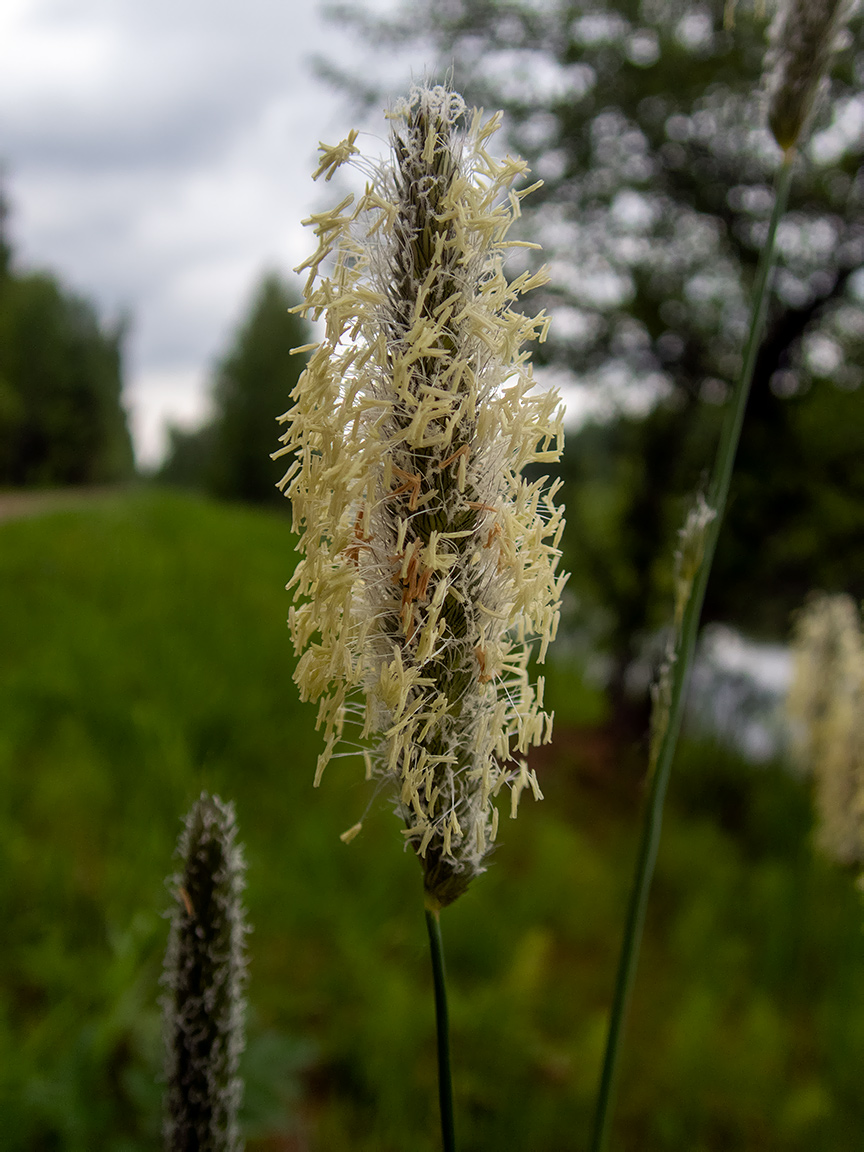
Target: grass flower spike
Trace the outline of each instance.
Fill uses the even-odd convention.
[[[236,841],[234,806],[204,792],[189,811],[177,850],[183,868],[171,881],[175,896],[162,982],[167,991],[163,999],[167,1089],[165,1094],[164,1145],[166,1152],[241,1152],[243,1145],[237,1118],[244,1087],[237,1068],[244,1043],[246,965],[244,941],[247,930],[241,898],[245,868],[242,852]]]
[[[320,701],[318,720],[326,739],[315,782],[353,721],[369,777],[391,782],[405,835],[423,863],[428,906],[437,909],[453,901],[482,869],[498,830],[493,798],[508,784],[513,816],[523,789],[541,794],[524,758],[530,746],[550,739],[552,718],[543,712],[543,684],[530,685],[527,668],[534,637],[541,662],[556,631],[563,577],[556,574],[563,521],[553,486],[520,477],[525,464],[558,460],[561,446],[561,407],[555,392],[536,392],[523,342],[546,336],[546,316],[527,317],[512,307],[520,295],[546,280],[543,272],[507,281],[503,269],[507,233],[525,193],[511,187],[527,170],[519,159],[495,160],[486,149],[501,116],[468,115],[460,97],[444,87],[415,89],[392,113],[391,159],[378,165],[356,158],[355,137],[323,152],[317,176],[349,161],[369,177],[364,195],[311,218],[320,245],[309,261],[304,311],[326,319],[326,331],[293,395],[281,452],[294,458],[281,484],[292,502],[302,557],[291,583],[298,601],[289,619],[299,662],[295,677],[303,698]]]

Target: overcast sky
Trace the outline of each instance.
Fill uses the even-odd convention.
[[[12,209],[11,236],[19,266],[51,268],[71,287],[90,297],[108,320],[128,311],[132,322],[127,344],[127,402],[140,461],[152,463],[163,449],[165,418],[190,426],[204,416],[209,368],[224,349],[263,269],[291,270],[313,247],[298,221],[322,201],[310,178],[319,139],[336,142],[352,124],[344,102],[314,78],[308,59],[317,52],[354,60],[357,50],[343,31],[323,21],[320,2],[293,0],[2,0],[0,7],[0,155]]]

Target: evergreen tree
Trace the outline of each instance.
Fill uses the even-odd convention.
[[[172,425],[168,426],[168,446],[165,458],[158,471],[157,478],[160,482],[179,487],[207,491],[209,486],[211,464],[214,454],[213,449],[215,433],[215,427],[212,421],[198,428],[188,429]]]
[[[309,343],[309,324],[289,311],[301,300],[276,274],[267,274],[257,288],[249,312],[241,324],[229,351],[216,368],[214,391],[216,413],[211,423],[191,433],[173,429],[168,457],[160,472],[160,479],[181,485],[201,488],[223,498],[284,505],[284,499],[275,487],[285,470],[284,461],[272,461],[269,454],[278,448],[278,418],[290,405],[290,394],[306,363],[303,355],[291,355],[291,349]]]
[[[11,258],[11,248],[8,236],[8,223],[9,211],[8,202],[2,188],[0,188],[0,282],[4,281],[9,275]]]
[[[104,327],[91,304],[63,289],[53,276],[43,273],[21,275],[12,271],[0,279],[0,483],[16,486],[41,486],[106,483],[128,478],[133,472],[132,448],[122,401],[122,344],[124,325]]]

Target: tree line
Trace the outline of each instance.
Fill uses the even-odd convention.
[[[16,272],[7,230],[8,208],[0,193],[0,485],[15,487],[41,487],[111,483],[127,479],[135,472],[132,445],[122,398],[122,351],[125,323],[104,324],[91,304],[66,288],[48,272]]]

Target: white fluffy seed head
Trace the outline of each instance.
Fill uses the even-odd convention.
[[[508,784],[517,799],[526,786],[539,798],[537,781],[522,759],[530,746],[550,739],[551,721],[526,671],[534,639],[541,661],[557,627],[563,576],[556,575],[563,518],[552,488],[520,477],[526,463],[558,460],[562,444],[561,405],[555,392],[536,392],[523,343],[546,335],[547,318],[526,316],[512,307],[520,295],[545,281],[544,271],[508,282],[502,268],[507,234],[522,195],[511,187],[528,169],[519,159],[493,159],[486,147],[501,118],[467,114],[460,96],[445,88],[419,88],[392,111],[391,159],[375,168],[363,196],[310,219],[320,244],[309,260],[304,312],[326,319],[326,330],[293,394],[281,451],[293,460],[281,484],[292,502],[301,558],[291,583],[298,601],[289,618],[295,647],[301,656],[295,676],[303,698],[317,700],[325,741],[315,780],[354,721],[369,776],[390,781],[406,838],[422,860],[429,906],[451,903],[483,868],[498,826],[492,799]],[[321,173],[352,158],[353,137],[335,148],[322,148]]]

